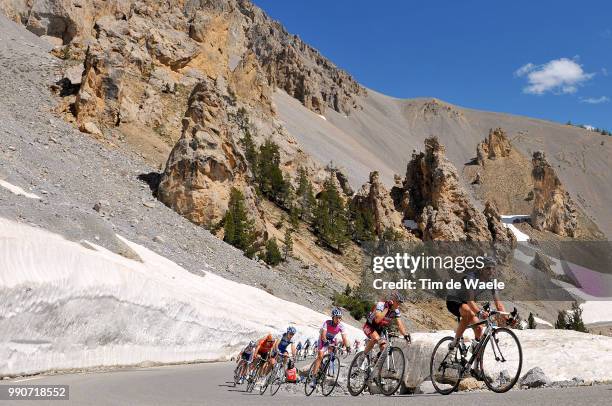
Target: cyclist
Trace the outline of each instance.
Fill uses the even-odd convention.
[[[291,354],[294,358],[296,355],[296,349],[295,345],[292,340],[296,332],[295,327],[289,326],[284,334],[278,339],[276,341],[273,348],[273,354],[279,353],[282,357],[283,367],[284,365],[285,359],[289,357],[288,347],[291,346]],[[270,363],[273,367],[275,361],[274,357],[270,357]]]
[[[302,343],[303,342],[299,341],[296,347],[297,355],[298,359],[302,353],[303,345],[302,347]]]
[[[497,264],[496,259],[489,257],[485,257],[483,266],[480,270],[466,274],[463,278],[462,283],[463,289],[449,291],[446,304],[448,311],[458,319],[459,323],[455,333],[455,340],[449,345],[450,355],[454,359],[459,342],[468,326],[488,317],[488,313],[479,307],[475,300],[487,290],[475,289],[467,290],[465,280],[472,280],[489,281]],[[501,312],[505,311],[504,305],[500,300],[496,290],[493,289],[490,291],[493,296],[496,309]],[[481,326],[477,326],[473,328],[476,342],[472,345],[477,345],[483,332]]]
[[[269,369],[269,364],[270,356],[276,340],[273,337],[271,333],[269,333],[258,341],[256,348],[254,352],[256,358],[260,358],[267,363],[264,367],[264,374],[266,369]],[[250,368],[254,368],[255,364],[256,363],[252,363]]]
[[[309,354],[309,351],[311,344],[310,338],[308,338],[305,343],[303,349],[303,356],[304,360]]]
[[[399,308],[400,304],[404,302],[403,296],[398,292],[394,292],[389,295],[388,300],[377,302],[367,316],[366,322],[363,326],[363,331],[368,339],[364,351],[366,357],[378,342],[381,352],[383,351],[386,343],[379,341],[382,330],[388,326],[395,319],[397,323],[399,331],[406,341],[410,342],[410,336],[407,332],[405,327],[400,317],[401,315]]]
[[[360,347],[360,343],[358,339],[355,339],[354,344],[354,350],[356,354],[358,352]]]
[[[255,341],[251,340],[247,345],[241,352],[237,359],[237,363],[244,359],[245,363],[241,367],[239,372],[240,376],[239,384],[242,384],[246,375],[247,370],[247,366],[251,365],[253,359],[254,351],[256,347],[257,343]]]
[[[310,383],[311,387],[316,387],[316,377],[323,358],[330,345],[335,342],[335,338],[337,334],[341,334],[342,340],[342,345],[346,348],[347,352],[350,352],[350,346],[346,337],[344,326],[341,322],[342,316],[342,311],[338,308],[333,308],[331,314],[331,319],[324,322],[320,330],[320,335],[318,341],[317,352],[317,356],[314,362],[312,373],[312,379]]]

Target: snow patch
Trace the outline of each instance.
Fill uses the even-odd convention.
[[[88,243],[93,250],[48,232],[0,218],[0,376],[35,373],[51,369],[83,368],[104,365],[124,365],[150,361],[166,363],[199,360],[225,360],[236,354],[249,340],[258,338],[269,332],[282,333],[289,324],[297,327],[297,340],[316,336],[320,326],[327,316],[297,304],[280,299],[262,290],[225,279],[211,272],[203,271],[204,276],[192,274],[177,264],[140,245],[118,236],[126,244],[141,258],[142,262],[125,258],[93,243]],[[363,338],[363,333],[354,327],[346,326],[350,341]]]
[[[32,193],[26,192],[25,190],[18,186],[12,184],[8,182],[1,179],[0,180],[0,186],[1,186],[8,190],[16,195],[21,195],[28,198],[33,199],[40,199],[40,197]]]
[[[503,225],[507,228],[509,228],[519,242],[526,242],[530,240],[529,236],[521,231],[513,224],[515,220],[526,220],[531,217],[528,215],[501,215]]]

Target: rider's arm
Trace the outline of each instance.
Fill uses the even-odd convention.
[[[292,355],[295,357],[297,354],[296,348],[295,344],[292,343],[291,345]]]
[[[343,332],[342,331],[341,335],[343,343],[343,346],[350,349],[350,345],[348,341],[345,333]]]
[[[408,335],[407,331],[403,322],[401,319],[402,318],[396,318],[399,331],[402,336],[404,336]]]
[[[497,293],[495,293],[494,296],[494,303],[497,310],[501,312],[505,312],[505,308]]]
[[[374,322],[377,324],[381,323],[384,318],[385,318],[386,314],[386,309],[383,311],[376,310],[374,314]]]
[[[322,342],[326,342],[326,331],[325,329],[321,329],[320,332],[319,341]]]
[[[280,342],[280,339],[276,339],[273,345],[271,350],[273,353],[277,351],[278,350],[278,346]]]
[[[480,308],[476,302],[472,300],[468,301],[466,303],[468,306],[475,314],[479,312],[480,310]]]

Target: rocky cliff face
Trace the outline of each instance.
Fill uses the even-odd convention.
[[[168,206],[195,223],[210,226],[220,220],[227,209],[231,187],[239,188],[245,195],[251,218],[260,218],[255,199],[255,194],[247,179],[247,165],[240,147],[231,133],[238,132],[237,126],[230,121],[229,114],[236,109],[227,102],[229,97],[217,83],[207,79],[201,81],[194,89],[189,99],[189,107],[183,120],[182,136],[173,149],[170,155],[158,189],[158,198]]]
[[[380,236],[388,229],[392,230],[400,235],[407,240],[412,240],[416,239],[403,225],[403,217],[401,212],[396,210],[391,194],[381,182],[378,172],[370,172],[369,182],[365,183],[353,198],[353,204],[359,209],[367,210],[368,212],[373,213],[375,229],[376,235]]]
[[[403,212],[405,219],[410,219],[416,222],[424,240],[457,241],[490,241],[492,237],[486,217],[473,206],[469,199],[467,194],[460,184],[456,168],[451,164],[445,156],[445,149],[434,136],[425,140],[425,151],[420,153],[414,152],[411,160],[408,164],[405,178],[401,190],[396,189],[392,192],[395,197],[396,206]]]
[[[0,10],[38,35],[44,36],[59,47],[55,52],[62,57],[85,61],[85,80],[76,103],[77,119],[83,129],[88,121],[103,127],[119,125],[125,117],[120,111],[135,112],[137,118],[145,113],[137,108],[146,100],[163,91],[155,86],[179,83],[191,88],[194,84],[193,78],[222,76],[235,85],[237,96],[261,103],[271,112],[270,93],[274,87],[282,88],[308,108],[322,115],[327,107],[347,115],[358,106],[356,96],[366,92],[354,79],[295,36],[288,33],[278,22],[274,21],[248,0],[168,0],[161,2],[114,0],[110,1],[88,0],[71,1],[65,0],[39,1],[15,0],[0,0]]]
[[[507,137],[505,132],[500,128],[490,129],[488,136],[485,140],[478,144],[477,149],[477,160],[480,165],[484,166],[487,160],[488,159],[493,160],[497,158],[510,156],[512,148],[510,142]]]
[[[532,161],[533,165],[532,174],[534,185],[534,193],[533,208],[531,220],[533,227],[538,230],[546,230],[562,236],[575,237],[578,225],[577,214],[577,209],[569,194],[564,188],[553,169],[547,161],[543,152],[534,152]]]

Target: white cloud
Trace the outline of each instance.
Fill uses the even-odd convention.
[[[558,94],[565,93],[575,93],[580,85],[593,77],[595,73],[586,73],[576,61],[565,58],[552,60],[542,65],[535,65],[532,63],[527,63],[515,71],[515,76],[520,77],[526,76],[529,85],[523,88],[524,93],[535,94],[543,94],[550,91]]]
[[[606,96],[600,96],[602,97],[597,97],[581,98],[580,101],[581,103],[596,104],[606,103],[610,101],[610,99]]]

